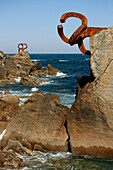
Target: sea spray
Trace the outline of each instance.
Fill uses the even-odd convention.
[[[0,135],[0,141],[1,141],[6,131],[6,129],[4,129],[2,133]]]

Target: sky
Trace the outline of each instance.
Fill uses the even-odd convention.
[[[77,12],[82,14],[86,16],[88,20],[88,26],[97,27],[108,27],[113,25],[113,0],[57,0],[0,0],[0,51],[3,51],[5,53],[17,53],[18,49],[17,47],[19,43],[27,43],[28,45],[27,49],[29,53],[81,53],[77,45],[71,46],[63,42],[60,38],[57,32],[57,27],[60,23],[60,19],[61,15],[67,12]],[[81,24],[81,20],[74,18],[69,18],[63,26],[64,27],[65,35],[69,38],[72,34]],[[89,38],[86,38],[85,42],[85,46],[89,49]]]

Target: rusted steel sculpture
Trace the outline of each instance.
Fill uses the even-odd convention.
[[[71,12],[67,13],[65,13],[61,16],[60,21],[61,23],[65,23],[66,19],[71,18],[69,17],[73,17],[81,19],[82,23],[82,25],[76,30],[75,31],[71,36],[72,37],[68,38],[64,35],[63,28],[63,26],[62,25],[58,25],[58,33],[62,40],[67,43],[71,45],[71,46],[75,44],[78,44],[78,46],[80,50],[83,54],[89,55],[91,54],[90,51],[85,48],[83,41],[86,37],[90,37],[94,35],[98,32],[102,30],[103,30],[108,28],[94,27],[88,27],[87,24],[88,26],[88,21],[86,17],[83,15],[79,13]]]
[[[18,54],[22,54],[20,53],[24,52],[24,50],[29,46],[25,43],[21,43],[19,44],[18,45]]]

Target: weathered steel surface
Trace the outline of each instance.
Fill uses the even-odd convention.
[[[87,24],[88,26],[88,21],[86,17],[83,15],[79,13],[71,12],[67,13],[66,13],[61,16],[60,21],[61,23],[65,23],[65,22],[68,18],[73,17],[81,19],[82,23],[80,27],[76,30],[74,32],[71,36],[72,37],[68,38],[64,35],[63,28],[63,26],[62,25],[58,25],[58,33],[62,40],[67,43],[71,45],[71,46],[75,44],[78,44],[78,46],[81,52],[84,54],[90,55],[91,54],[90,51],[85,48],[83,41],[86,37],[90,37],[94,35],[98,32],[102,30],[106,29],[108,28],[94,27],[88,27]]]
[[[21,54],[19,53],[24,52],[24,50],[29,46],[25,43],[21,43],[19,44],[18,45],[18,54]]]

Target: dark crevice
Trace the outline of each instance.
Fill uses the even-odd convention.
[[[68,132],[67,121],[65,120],[64,126],[66,130],[67,136],[68,134],[67,144],[68,148],[68,152],[72,153],[70,142],[70,136]]]
[[[76,99],[78,95],[84,87],[85,86],[87,86],[85,85],[92,82],[96,79],[95,78],[92,72],[91,72],[89,76],[82,76],[77,79],[77,83],[76,94]]]

